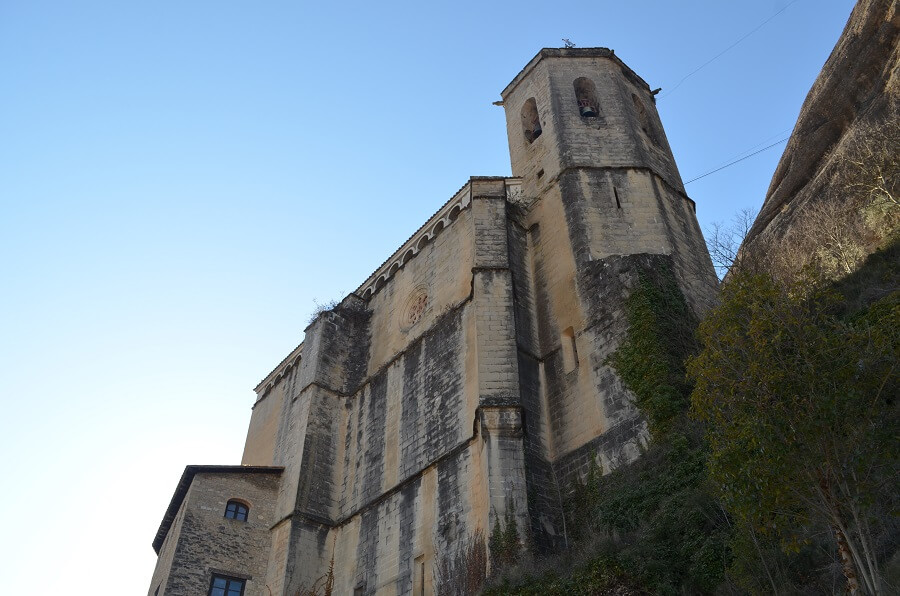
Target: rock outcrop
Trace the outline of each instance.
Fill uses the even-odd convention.
[[[900,50],[898,46],[900,27],[900,5],[892,0],[859,0],[853,11],[841,36],[806,98],[791,137],[775,172],[760,212],[744,242],[744,249],[771,251],[802,220],[809,209],[822,201],[842,201],[842,193],[837,192],[835,175],[857,145],[860,131],[893,129],[894,136],[898,135],[897,106],[900,101]]]

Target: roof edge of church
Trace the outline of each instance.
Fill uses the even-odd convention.
[[[650,85],[638,75],[616,55],[613,49],[602,47],[574,48],[542,48],[522,69],[500,93],[501,98],[505,99],[513,90],[536,66],[542,59],[554,57],[593,57],[608,58],[619,64],[627,76],[650,91]]]

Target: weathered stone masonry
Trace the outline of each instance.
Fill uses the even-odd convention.
[[[605,361],[628,330],[623,308],[642,271],[670,267],[696,315],[709,306],[717,284],[701,234],[656,113],[651,89],[608,49],[543,49],[502,92],[514,177],[473,177],[352,294],[307,326],[304,341],[258,385],[241,467],[215,477],[215,492],[201,473],[183,481],[154,545],[160,555],[150,594],[204,594],[215,572],[244,580],[246,595],[293,594],[323,578],[334,558],[336,594],[434,594],[437,567],[479,529],[488,535],[497,516],[515,518],[524,542],[538,551],[559,550],[568,544],[561,508],[567,491],[593,460],[605,472],[638,457],[649,433],[628,392]],[[254,494],[252,537],[192,523],[195,508],[221,518],[225,501],[255,490],[238,471],[251,469],[266,480],[267,493]]]

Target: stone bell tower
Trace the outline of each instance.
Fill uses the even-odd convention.
[[[673,255],[685,286],[700,292],[685,291],[692,306],[701,308],[716,281],[696,219],[694,203],[687,196],[655,106],[655,94],[646,83],[607,48],[542,49],[502,92],[513,175],[523,178],[523,195],[537,199],[547,198],[562,203],[574,257],[579,264],[608,256],[642,253]]]
[[[505,111],[513,176],[522,179],[521,196],[516,199],[510,232],[512,253],[522,255],[518,269],[514,268],[520,383],[526,423],[525,453],[533,536],[552,547],[565,541],[563,524],[550,490],[543,487],[554,485],[564,492],[593,460],[605,472],[637,458],[649,435],[631,396],[606,360],[626,335],[625,302],[639,281],[662,270],[670,271],[694,313],[699,316],[712,302],[718,283],[695,215],[695,203],[687,196],[656,109],[654,91],[610,50],[605,48],[542,49],[500,94]]]

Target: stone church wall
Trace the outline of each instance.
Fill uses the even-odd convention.
[[[243,454],[241,462],[244,465],[275,465],[275,445],[278,432],[280,419],[283,412],[287,382],[278,382],[264,397],[259,399],[253,407]]]
[[[606,360],[626,334],[625,302],[642,275],[670,268],[696,314],[712,302],[716,281],[690,202],[684,192],[648,87],[607,49],[542,50],[503,93],[515,178],[474,177],[360,286],[332,309],[318,314],[306,329],[304,341],[259,384],[242,463],[284,467],[272,503],[267,564],[259,576],[272,594],[293,594],[322,580],[334,560],[335,594],[434,594],[435,571],[458,552],[477,529],[489,535],[497,520],[515,519],[524,541],[540,552],[558,551],[568,544],[562,507],[565,493],[595,462],[606,472],[638,457],[648,438],[646,423]],[[577,98],[593,85],[596,116],[581,117]],[[535,109],[544,132],[534,137]],[[526,115],[532,127],[530,139],[522,134]],[[164,544],[159,566],[166,568],[169,555]]]
[[[478,199],[461,211],[365,303],[351,296],[332,311],[321,314],[307,329],[300,362],[286,371],[255,405],[244,463],[259,454],[266,459],[270,443],[253,435],[277,427],[271,463],[286,466],[276,515],[284,521],[273,530],[273,558],[295,562],[272,565],[269,571],[270,588],[290,591],[309,586],[326,572],[333,552],[342,586],[367,593],[413,582],[426,564],[429,583],[436,554],[448,552],[474,528],[487,526],[487,470],[476,435],[479,379],[506,397],[508,375],[497,368],[503,352],[479,369],[476,338],[477,317],[492,317],[494,296],[486,295],[480,308],[473,303],[473,267],[479,242],[489,245],[481,253],[496,261],[496,243],[506,244],[505,181],[499,178],[499,200]],[[414,320],[409,319],[410,300],[423,295],[425,304]],[[481,349],[487,351],[497,344],[486,331]],[[512,314],[508,297],[504,293],[498,308]],[[509,335],[513,331],[495,323],[496,333]],[[416,556],[398,558],[398,553],[408,551]]]

